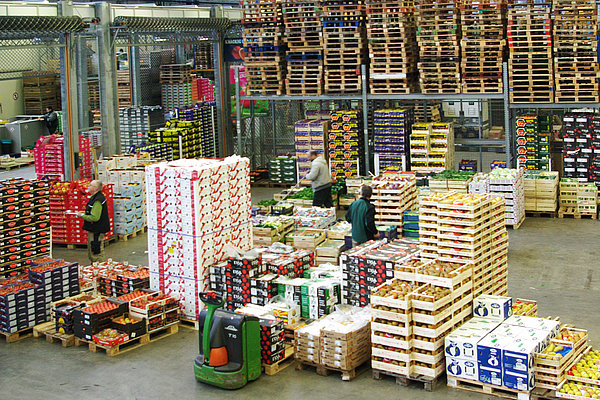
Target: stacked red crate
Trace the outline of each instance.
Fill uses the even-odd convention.
[[[50,135],[48,136],[43,136],[39,138],[34,149],[35,161],[35,171],[38,179],[58,180],[62,180],[64,175],[63,142],[63,136]]]
[[[93,159],[91,138],[88,136],[79,135],[79,150],[81,159],[80,176],[82,178],[93,178]]]

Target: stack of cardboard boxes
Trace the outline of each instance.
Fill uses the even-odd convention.
[[[298,163],[298,171],[301,180],[310,170],[311,166],[311,162],[308,157],[308,153],[313,150],[321,154],[327,159],[327,139],[330,121],[322,119],[320,120],[303,120],[295,122],[295,143],[296,155]]]
[[[183,160],[146,166],[146,195],[148,211],[148,241],[150,276],[150,287],[179,299],[182,312],[186,318],[197,319],[201,306],[197,293],[209,290],[209,266],[225,258],[225,247],[229,245],[245,250],[252,248],[251,201],[250,196],[249,159],[232,156],[219,161],[210,159]]]
[[[532,390],[535,384],[534,375],[534,354],[545,348],[559,332],[560,322],[552,320],[522,316],[512,316],[512,299],[493,296],[482,296],[474,300],[475,317],[446,338],[445,348],[449,386],[457,386],[457,380],[478,381],[489,385],[502,386],[519,391],[528,392]]]
[[[119,235],[126,235],[138,231],[146,226],[145,178],[145,172],[142,166],[138,166],[138,160],[136,155],[124,155],[103,159],[98,161],[98,173],[99,179],[105,183],[112,185],[114,197],[114,225],[115,233]]]

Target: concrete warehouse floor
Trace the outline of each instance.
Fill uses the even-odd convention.
[[[207,399],[211,398],[270,399],[363,399],[375,394],[381,398],[434,399],[485,399],[485,395],[448,389],[445,385],[430,393],[416,387],[403,388],[390,379],[374,381],[369,370],[351,382],[342,382],[338,374],[322,377],[311,371],[297,371],[291,367],[274,376],[263,375],[260,379],[235,392],[227,392],[196,382],[193,373],[193,361],[198,352],[198,334],[193,330],[181,328],[179,333],[133,351],[111,358],[102,353],[90,353],[86,347],[63,348],[58,344],[49,344],[41,339],[27,339],[17,343],[7,344],[0,339],[0,383],[2,399],[161,399]],[[596,269],[599,251],[596,246],[600,238],[599,221],[591,220],[528,218],[519,230],[510,232],[509,269],[509,295],[538,300],[540,316],[560,316],[561,320],[589,330],[591,343],[600,348],[600,315],[596,306],[600,303],[600,276]],[[146,234],[125,242],[119,242],[106,247],[107,255],[117,260],[126,260],[133,264],[147,264],[146,248]],[[88,257],[85,249],[69,250],[55,246],[54,257],[85,263]],[[254,201],[271,197],[272,189],[253,189]]]

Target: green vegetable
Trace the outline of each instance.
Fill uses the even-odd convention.
[[[275,200],[262,200],[258,202],[259,207],[260,206],[272,206],[277,204],[277,201]]]

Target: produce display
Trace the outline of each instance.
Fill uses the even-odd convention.
[[[539,170],[550,171],[551,156],[550,151],[550,145],[552,128],[550,116],[522,115],[516,117],[516,142],[517,156],[517,168],[529,170]]]
[[[343,275],[342,288],[342,303],[362,307],[370,304],[370,294],[372,289],[394,277],[394,272],[397,266],[417,257],[419,252],[418,242],[407,239],[397,239],[387,243],[383,241],[370,241],[352,248],[342,253],[340,257],[340,263]]]
[[[600,184],[600,154],[597,153],[597,149],[600,142],[600,114],[588,113],[565,113],[563,117],[561,135],[563,139],[563,172],[562,177],[567,178],[576,179],[580,182],[595,183],[598,187]]]
[[[559,183],[560,197],[560,207],[559,214],[578,215],[597,215],[598,194],[598,190],[595,183],[587,182],[580,182],[576,179],[572,178],[562,178]]]
[[[327,159],[327,140],[330,122],[327,120],[307,120],[298,121],[294,124],[295,128],[295,146],[298,169],[300,179],[303,179],[310,170],[311,164],[308,154],[312,149],[321,154]]]
[[[445,170],[436,174],[429,179],[429,187],[431,192],[443,193],[451,191],[459,193],[469,193],[469,186],[474,177],[475,173],[468,171]]]
[[[363,121],[361,112],[354,110],[341,110],[330,112],[331,122],[328,134],[328,151],[331,174],[333,180],[353,178],[359,176],[364,167],[364,134],[362,125]]]
[[[295,184],[297,181],[297,167],[296,158],[279,156],[274,159],[269,160],[268,165],[269,182],[280,183],[286,183]],[[301,158],[306,160],[306,154],[303,154]]]
[[[548,212],[556,212],[558,204],[559,173],[554,171],[546,171],[526,170],[524,175],[525,211]]]
[[[277,281],[278,277],[298,278],[303,275],[304,270],[314,267],[314,253],[305,250],[283,251],[281,249],[277,252],[266,249],[261,249],[259,258],[230,259],[210,266],[210,289],[222,295],[228,309],[235,310],[248,304],[265,305],[271,301],[278,293],[278,286]]]
[[[165,126],[149,132],[148,136],[151,142],[156,143],[164,143],[172,145],[173,151],[173,159],[179,159],[205,157],[214,157],[216,154],[217,143],[216,134],[216,107],[214,103],[206,103],[192,107],[187,103],[182,106],[175,114],[174,119],[166,122]],[[169,108],[163,105],[165,109]]]
[[[207,291],[209,286],[209,266],[224,258],[227,244],[246,251],[252,247],[251,206],[249,172],[249,159],[232,156],[220,160],[210,159],[184,160],[155,164],[146,167],[146,190],[148,213],[148,248],[150,275],[150,288],[179,299],[182,313],[185,318],[197,319],[202,306],[198,300],[198,293]]]
[[[50,221],[48,183],[43,181],[31,181],[18,178],[0,181],[0,276],[14,275],[28,267],[33,258],[50,255]]]
[[[388,170],[399,171],[405,171],[409,169],[410,162],[409,141],[414,117],[412,109],[382,109],[374,111],[374,150],[379,172],[383,172]]]
[[[128,265],[121,265],[117,264],[111,269],[102,275],[97,277],[97,289],[100,294],[112,297],[116,297],[128,294],[133,292],[137,289],[145,288],[149,288],[149,272],[147,267],[139,267]],[[120,266],[123,268],[113,268],[115,266]]]
[[[355,307],[350,307],[325,316],[305,326],[295,330],[294,335],[295,357],[301,362],[313,365],[320,365],[344,371],[352,370],[370,359],[370,320],[371,316],[368,310]]]
[[[148,133],[155,130],[164,124],[164,116],[160,106],[136,106],[132,107],[119,108],[119,122],[121,138],[121,153],[125,154],[130,152],[131,146],[139,146],[148,142]]]
[[[330,209],[317,207],[304,208],[294,207],[293,215],[296,220],[297,226],[303,228],[326,229],[336,221],[336,211],[335,207]]]
[[[452,264],[435,261],[408,260],[397,265],[397,278],[371,289],[371,302],[373,318],[371,325],[373,349],[372,368],[382,373],[410,377],[425,376],[432,379],[444,373],[444,339],[451,330],[459,326],[471,316],[473,304],[473,265]]]
[[[118,344],[126,342],[129,338],[129,336],[116,330],[111,328],[107,328],[98,333],[93,336],[93,341],[96,343],[108,346],[114,346]]]
[[[479,173],[474,177],[473,181],[469,186],[469,193],[488,193],[493,197],[497,197],[504,198],[506,207],[506,224],[517,226],[522,222],[525,217],[525,192],[524,169],[519,169],[495,168],[487,174]]]
[[[52,242],[57,243],[80,244],[87,244],[88,236],[88,232],[82,229],[83,224],[83,220],[74,213],[79,212],[85,212],[86,207],[90,197],[87,193],[87,188],[91,180],[82,179],[77,181],[69,182],[53,182],[50,187],[50,220],[52,232]],[[111,184],[104,184],[102,191],[107,200],[107,205],[111,230],[105,236],[105,241],[110,240],[114,236],[113,190]],[[67,211],[71,213],[64,213]]]
[[[503,199],[479,194],[436,193],[422,199],[419,211],[420,226],[419,237],[422,257],[437,259],[447,262],[463,264],[473,264],[473,292],[476,297],[482,294],[505,294],[507,287],[507,274],[508,237],[504,221],[505,207]]]
[[[275,216],[273,215],[260,220],[260,222],[256,223],[253,218],[253,244],[256,246],[269,246],[273,243],[281,241],[289,233],[295,228],[295,222],[294,218],[287,216]]]
[[[375,224],[382,225],[395,226],[400,229],[402,228],[403,218],[404,211],[412,209],[416,201],[416,181],[414,173],[401,173],[389,172],[380,175],[373,178],[371,185],[373,192],[371,199],[371,203],[375,206]]]
[[[413,124],[410,139],[410,159],[411,171],[431,173],[432,172],[439,172],[454,168],[454,131],[452,123],[446,123],[438,122],[436,123],[417,123]]]
[[[32,258],[28,272],[8,279],[0,280],[0,331],[7,333],[14,333],[50,320],[50,303],[68,296],[72,296],[78,294],[80,290],[78,279],[78,263],[68,263],[61,260],[55,260],[48,257]]]

